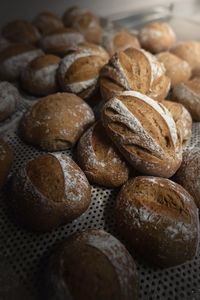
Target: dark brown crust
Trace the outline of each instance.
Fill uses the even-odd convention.
[[[6,181],[11,169],[14,157],[13,152],[11,148],[6,142],[1,139],[0,140],[0,189],[2,188]]]

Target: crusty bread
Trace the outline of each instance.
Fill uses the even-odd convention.
[[[120,186],[128,180],[129,170],[128,166],[111,141],[107,136],[103,127],[100,122],[97,122],[84,133],[80,139],[77,148],[77,160],[79,165],[86,175],[90,183],[112,188]]]
[[[57,30],[42,37],[39,43],[41,48],[47,53],[52,54],[54,54],[62,57],[65,56],[68,51],[75,46],[79,44],[84,42],[85,40],[84,36],[80,33],[70,28],[58,28]]]
[[[55,299],[86,300],[115,300],[138,300],[138,277],[135,264],[131,256],[121,242],[110,234],[102,230],[92,229],[75,234],[54,249],[48,260],[45,272],[45,279],[43,288],[44,292],[44,299],[54,300]]]
[[[178,102],[164,100],[162,103],[169,111],[171,114],[176,124],[177,130],[177,131],[181,136],[183,147],[187,146],[189,144],[192,134],[192,118],[190,114],[186,108],[180,103],[176,103]]]
[[[140,176],[129,180],[122,188],[117,197],[115,210],[116,216],[116,224],[123,239],[132,247],[133,251],[137,251],[141,256],[153,264],[163,267],[168,267],[181,264],[189,260],[193,259],[198,249],[199,237],[199,223],[198,210],[191,195],[181,186],[167,179],[155,177],[144,177]]]
[[[68,223],[80,216],[89,206],[91,199],[91,193],[90,186],[84,174],[81,170],[71,158],[63,154],[56,153],[42,155],[27,162],[27,164],[15,174],[13,175],[12,190],[11,208],[18,222],[27,228],[35,231],[42,232],[51,230],[60,225]]]
[[[196,77],[184,83],[181,83],[174,87],[173,92],[173,99],[182,104],[183,104],[190,113],[194,121],[200,121],[200,78]]]
[[[20,95],[16,87],[10,83],[5,81],[1,81],[3,82],[0,82],[0,122],[3,121],[10,116],[15,112],[20,101]]]
[[[88,101],[91,99],[96,92],[98,88],[98,83],[99,73],[102,68],[108,61],[109,57],[106,51],[102,47],[95,45],[86,43],[79,46],[70,51],[70,53],[63,58],[60,64],[58,71],[58,79],[61,87],[63,91],[71,92],[76,94],[82,98]]]
[[[142,47],[147,50],[153,53],[158,53],[169,49],[174,45],[176,41],[176,37],[174,32],[170,25],[168,23],[162,22],[152,22],[143,27],[139,32],[139,39]]]
[[[12,166],[13,160],[13,152],[11,148],[8,144],[8,143],[1,139],[0,140],[0,190],[1,190],[5,183],[10,172]]]
[[[89,11],[85,9],[82,9],[78,7],[74,6],[66,10],[63,16],[63,22],[66,27],[70,27],[82,33],[87,41],[92,43],[99,44],[101,43],[102,37],[102,33],[103,31],[101,26],[99,17],[95,15]]]
[[[41,34],[42,35],[50,34],[60,28],[63,28],[64,26],[64,25],[61,19],[55,14],[51,12],[45,11],[46,12],[41,12],[41,13],[37,15],[33,21],[34,26],[37,27],[37,28]]]
[[[21,73],[30,61],[37,57],[42,55],[43,51],[40,49],[38,49],[31,45],[25,44],[11,44],[2,51],[0,53],[0,80],[10,81],[14,81],[18,79],[19,78]]]
[[[184,60],[180,58],[172,53],[165,51],[167,52],[162,52],[160,53],[156,56],[159,61],[163,63],[166,69],[166,75],[171,79],[171,83],[172,87],[180,83],[185,82],[191,77],[191,68],[189,64]]]
[[[2,36],[11,42],[16,43],[21,43],[36,44],[38,41],[40,37],[40,35],[37,29],[34,25],[27,21],[23,20],[16,20],[9,23],[2,28]]]
[[[57,78],[57,70],[61,59],[57,56],[48,54],[47,55],[43,55],[36,58],[31,61],[26,67],[23,71],[21,75],[21,85],[24,90],[33,95],[39,96],[43,96],[57,92],[59,89]]]
[[[113,98],[105,104],[102,110],[102,121],[108,135],[119,149],[122,154],[136,170],[145,174],[166,177],[171,177],[177,170],[181,164],[182,154],[182,142],[179,136],[178,136],[175,123],[169,111],[161,104],[138,92],[130,91],[126,91]]]
[[[20,137],[26,142],[39,147],[45,150],[50,151],[62,150],[70,148],[74,145],[83,133],[94,121],[94,115],[92,109],[80,98],[73,94],[65,93],[56,93],[40,99],[24,114],[20,124]]]

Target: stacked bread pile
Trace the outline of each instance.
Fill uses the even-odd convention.
[[[198,248],[199,235],[200,149],[186,149],[192,135],[192,121],[200,121],[200,43],[196,41],[177,42],[175,34],[169,24],[156,22],[147,25],[139,31],[137,35],[123,29],[117,32],[104,32],[99,17],[86,10],[75,7],[66,10],[62,19],[52,13],[44,12],[40,14],[31,22],[19,20],[10,23],[3,28],[0,44],[0,121],[3,121],[14,113],[20,100],[20,93],[13,83],[17,82],[19,87],[29,94],[43,97],[36,100],[25,113],[17,131],[23,142],[46,152],[25,163],[22,169],[12,176],[11,189],[11,208],[18,223],[30,230],[40,232],[49,231],[75,220],[87,210],[91,202],[91,184],[112,188],[121,187],[116,199],[115,220],[119,235],[128,246],[132,255],[136,252],[153,265],[168,267],[180,264],[193,259]],[[47,292],[44,299],[117,299],[121,300],[138,299],[138,283],[135,265],[131,256],[120,242],[104,231],[92,230],[75,235],[56,249],[50,258],[45,278]],[[0,187],[4,184],[9,172],[13,155],[11,149],[5,142],[0,141]],[[71,148],[75,154],[74,159],[60,152]]]

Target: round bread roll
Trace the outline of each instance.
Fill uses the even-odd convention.
[[[58,246],[52,253],[48,259],[47,266],[45,272],[45,279],[43,287],[45,291],[44,299],[51,300],[55,299],[59,300],[63,299],[76,300],[114,300],[138,300],[138,277],[136,267],[132,258],[122,243],[110,234],[103,230],[91,229],[73,235]]]
[[[82,171],[71,158],[63,154],[57,153],[53,154],[49,154],[41,155],[27,162],[25,166],[21,169],[13,176],[12,187],[11,191],[12,193],[11,208],[15,215],[18,222],[27,228],[34,231],[43,232],[51,230],[63,224],[67,224],[78,217],[86,211],[90,204],[91,200],[91,189],[86,177]]]
[[[122,91],[127,90],[133,90],[138,91],[151,96],[156,100],[163,100],[166,96],[170,88],[170,82],[169,78],[165,76],[165,69],[163,64],[159,63],[155,57],[149,53],[143,50],[131,48],[124,50],[113,55],[108,64],[102,69],[101,74],[100,81],[100,85],[102,97],[104,101],[108,101],[111,97]]]
[[[152,175],[163,177],[171,177],[177,170],[181,164],[182,156],[182,142],[177,132],[175,123],[170,113],[165,107],[165,106],[138,92],[130,91],[126,91],[113,98],[105,104],[102,110],[102,121],[108,135],[123,155],[135,169],[142,173]]]
[[[164,64],[164,65],[166,69],[166,75],[171,79],[171,83],[172,87],[180,83],[185,82],[191,77],[191,68],[189,64],[185,61],[172,53],[165,51],[167,52],[162,52],[160,53],[156,56],[159,61]]]
[[[107,53],[102,47],[90,44],[84,44],[81,46],[76,48],[63,58],[60,64],[58,71],[58,79],[62,90],[76,94],[87,101],[97,92],[98,84],[99,73],[103,66],[108,62],[109,58]]]
[[[77,157],[78,163],[81,168],[84,172],[88,179],[90,183],[112,188],[120,186],[125,183],[128,179],[129,171],[128,167],[124,161],[122,157],[115,148],[115,147],[110,140],[106,135],[103,127],[100,122],[97,122],[84,133],[80,139],[78,144],[77,151]]]
[[[44,51],[44,52],[57,55],[62,57],[65,56],[68,51],[75,46],[85,41],[84,36],[80,33],[74,30],[75,29],[64,28],[60,28],[55,31],[42,37],[40,41],[40,46]]]
[[[200,77],[196,77],[184,83],[181,83],[173,88],[173,98],[178,102],[184,105],[191,115],[193,120],[199,122],[200,120]]]
[[[13,161],[13,152],[9,145],[4,141],[5,140],[0,139],[0,188],[1,190],[6,181],[11,169]]]
[[[169,49],[174,45],[176,41],[176,37],[174,32],[170,25],[164,22],[153,22],[148,24],[141,29],[139,33],[139,39],[142,47],[147,50],[153,53],[158,53]]]
[[[192,118],[189,112],[188,111],[182,104],[175,102],[164,100],[162,103],[169,111],[171,114],[176,124],[177,130],[179,132],[182,139],[183,148],[189,144],[192,134]]]
[[[61,19],[55,14],[51,12],[45,11],[46,12],[42,12],[38,15],[36,17],[33,21],[34,26],[37,27],[37,28],[42,35],[46,35],[51,33],[59,29],[64,27],[64,25]]]
[[[102,28],[100,24],[100,19],[89,11],[75,6],[66,10],[66,11],[63,16],[63,22],[66,27],[71,27],[82,33],[85,37],[85,39],[89,42],[97,44],[100,44],[102,39],[102,32],[103,32]]]
[[[11,45],[7,47],[7,48],[0,52],[0,80],[10,81],[14,81],[18,79],[22,71],[27,65],[30,61],[37,57],[42,55],[43,51],[34,47],[34,46],[26,44],[11,44]]]
[[[75,144],[82,134],[94,121],[94,115],[92,109],[80,98],[73,94],[65,93],[56,93],[40,99],[26,112],[20,124],[20,135],[23,140],[28,143],[39,147],[45,150],[50,151],[62,150],[70,148]]]
[[[195,69],[200,67],[200,42],[194,41],[183,41],[185,42],[180,42],[170,50],[172,53],[184,60],[187,61],[190,66],[192,70],[192,72],[194,71],[195,73]]]
[[[111,56],[115,54],[116,52],[123,51],[129,48],[140,48],[140,44],[138,38],[132,33],[126,30],[120,30],[122,31],[114,32],[115,31],[107,33],[106,33],[103,39],[103,45],[110,55]]]
[[[31,61],[26,67],[23,71],[21,75],[21,85],[24,90],[33,95],[39,96],[43,96],[57,92],[59,89],[57,79],[57,70],[61,59],[57,56],[48,54],[50,55],[43,55],[36,58]]]
[[[153,264],[162,267],[169,267],[181,264],[189,260],[193,259],[198,249],[199,235],[199,225],[198,210],[193,199],[187,191],[179,185],[167,179],[155,177],[149,177],[141,176],[129,180],[122,188],[117,197],[115,210],[116,218],[116,224],[123,239],[136,251],[144,258]]]
[[[38,41],[40,37],[40,35],[37,29],[34,25],[27,21],[23,20],[16,20],[7,24],[2,30],[2,36],[11,42],[16,43],[21,43],[36,44]]]
[[[193,197],[198,208],[200,209],[200,184],[199,186],[200,178],[200,148],[187,148],[183,153],[183,160],[181,165],[174,177],[174,180],[185,188]]]
[[[5,119],[9,117],[16,111],[18,104],[20,100],[20,96],[18,91],[16,87],[10,83],[5,81],[1,81],[3,82],[0,82],[0,122],[5,120]]]

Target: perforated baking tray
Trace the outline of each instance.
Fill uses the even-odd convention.
[[[90,228],[103,228],[116,236],[115,226],[113,214],[115,199],[118,190],[113,190],[95,186],[92,187],[92,202],[87,212],[79,218],[68,225],[60,227],[50,233],[42,234],[35,234],[18,227],[12,221],[6,204],[9,200],[8,196],[9,182],[0,195],[0,299],[13,300],[37,299],[38,295],[39,275],[41,271],[41,259],[46,252],[57,242],[78,231]],[[195,259],[180,266],[164,270],[151,268],[139,258],[135,257],[140,278],[140,299],[149,300],[200,300],[200,250]],[[22,113],[35,101],[23,95],[23,100],[16,114],[4,124],[0,124],[0,134],[4,133],[6,139],[11,145],[15,152],[15,159],[12,171],[12,175],[27,162],[26,161],[42,153],[35,148],[24,144],[17,135],[16,130],[17,124]],[[194,123],[192,140],[190,146],[195,147],[200,147],[200,123]],[[70,150],[61,152],[71,155]]]

